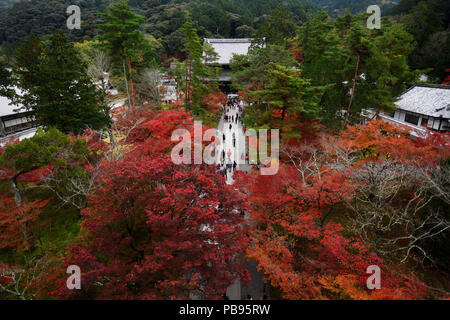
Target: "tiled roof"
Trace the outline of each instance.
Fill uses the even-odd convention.
[[[450,118],[450,86],[439,86],[415,85],[403,94],[396,103],[397,108],[407,111],[434,117],[438,118],[442,116],[444,118]]]
[[[222,64],[220,65],[225,65],[229,64],[234,54],[247,54],[249,48],[251,44],[252,39],[245,38],[237,39],[210,39],[208,38],[203,40],[210,44],[219,56],[217,63]]]

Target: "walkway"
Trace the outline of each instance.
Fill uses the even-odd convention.
[[[236,170],[250,172],[250,167],[247,162],[246,157],[248,148],[247,141],[245,134],[244,124],[239,120],[243,113],[245,106],[242,101],[238,101],[237,96],[230,96],[228,100],[227,106],[224,107],[223,113],[217,129],[217,137],[223,142],[216,148],[216,164],[220,165],[220,170],[225,171],[227,184],[231,185],[235,182],[232,177],[234,172],[232,166],[236,161]],[[263,279],[264,275],[262,271],[257,271],[257,265],[256,261],[252,259],[247,261],[247,266],[251,279],[247,286],[243,286],[238,278],[227,290],[227,296],[232,300],[241,300],[246,299],[247,295],[251,295],[252,299],[259,300],[263,295],[267,295],[266,288]],[[246,215],[245,219],[248,223],[248,216]],[[226,168],[228,163],[229,169]]]
[[[220,170],[225,172],[227,184],[234,184],[232,177],[235,170],[234,169],[248,172],[250,168],[245,159],[247,147],[246,144],[244,124],[240,120],[244,108],[244,104],[236,99],[229,98],[227,105],[225,108],[217,129],[217,137],[221,140],[221,144],[216,148],[216,164],[220,165]]]

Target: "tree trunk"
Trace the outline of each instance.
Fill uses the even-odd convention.
[[[283,121],[285,117],[286,111],[286,107],[287,109],[286,104],[282,109],[282,113],[281,120]]]
[[[130,108],[132,107],[131,103],[129,90],[128,86],[128,82],[126,74],[125,61],[124,59],[123,61],[123,65],[124,77],[125,83],[127,94],[129,106]]]
[[[21,195],[17,185],[17,177],[23,173],[22,171],[12,177],[11,182],[11,184],[13,191],[16,205],[19,207],[21,206]]]
[[[360,60],[360,55],[358,54],[357,62],[356,67],[355,74],[353,80],[352,92],[347,110],[344,126],[345,127],[348,121],[349,115],[354,97],[355,93],[356,85],[356,83],[358,75]]]
[[[185,76],[185,104],[189,109],[190,105],[190,82],[190,67],[189,60],[188,60],[184,63],[186,63]]]
[[[133,85],[132,74],[131,63],[129,58],[127,58],[127,62],[129,74],[130,75],[129,80],[129,84],[130,92],[132,107],[134,110],[135,104],[134,89]]]

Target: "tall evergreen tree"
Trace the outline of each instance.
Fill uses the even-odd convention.
[[[395,98],[416,78],[417,73],[410,70],[406,60],[413,48],[411,37],[400,24],[384,22],[384,27],[380,30],[370,30],[365,27],[366,15],[355,16],[350,14],[332,21],[326,13],[322,12],[317,15],[298,29],[298,39],[299,47],[303,50],[301,66],[304,71],[304,76],[311,79],[313,85],[322,85],[327,87],[320,103],[322,120],[330,127],[340,128],[348,122],[359,121],[361,110],[369,108],[388,111],[393,110]]]
[[[104,14],[105,24],[100,24],[99,27],[104,33],[97,38],[102,42],[101,46],[111,57],[115,66],[116,73],[119,74],[121,69],[125,79],[125,84],[129,98],[129,104],[133,109],[135,105],[135,97],[133,80],[137,72],[137,69],[146,67],[143,56],[150,51],[152,51],[152,47],[150,42],[139,29],[144,22],[146,18],[137,14],[132,11],[127,0],[120,0],[109,6],[108,13]]]
[[[312,86],[311,81],[303,76],[298,63],[294,58],[294,54],[289,49],[275,45],[269,45],[265,47],[254,47],[250,49],[248,55],[236,56],[232,62],[233,75],[232,77],[235,87],[241,91],[245,98],[251,104],[246,109],[244,121],[249,127],[258,128],[276,128],[281,130],[282,137],[297,137],[301,134],[299,122],[318,120],[318,104],[324,88],[320,86]]]
[[[203,111],[200,106],[203,97],[207,92],[208,89],[203,81],[211,75],[202,60],[204,48],[198,36],[197,31],[193,26],[192,18],[190,13],[186,11],[185,22],[181,28],[185,36],[185,45],[184,52],[186,56],[184,64],[185,69],[184,76],[185,106],[197,113],[202,113]]]
[[[79,135],[85,128],[97,129],[106,128],[109,124],[110,120],[107,106],[103,104],[102,94],[99,88],[95,85],[87,74],[87,67],[72,43],[68,42],[63,33],[57,32],[51,38],[47,44],[43,45],[38,38],[32,37],[21,48],[18,53],[16,67],[18,79],[18,85],[23,92],[17,99],[25,109],[34,112],[37,123],[47,128],[54,126],[64,133],[72,132]]]
[[[274,44],[289,47],[296,33],[296,29],[295,25],[292,20],[292,14],[280,5],[272,11],[271,15],[266,22],[261,25],[260,26],[256,33],[254,44],[259,46],[265,44]]]

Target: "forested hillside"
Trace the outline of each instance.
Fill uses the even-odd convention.
[[[382,10],[382,13],[387,11],[394,7],[400,0],[338,0],[311,0],[311,1],[320,5],[330,14],[340,14],[344,13],[347,8],[353,13],[357,13],[362,11],[366,11],[368,6],[376,4],[380,6]]]
[[[18,2],[21,0],[0,0],[0,7],[1,7],[7,6]]]
[[[192,12],[194,24],[200,37],[251,37],[259,25],[264,22],[273,9],[279,4],[279,0],[227,0],[223,1],[215,0],[207,1],[191,0],[187,1],[171,0],[150,1],[146,0],[130,0],[130,5],[137,13],[147,17],[142,29],[161,41],[165,55],[175,55],[181,51],[182,33],[180,28],[184,20],[184,12],[187,8]],[[0,44],[7,47],[14,46],[32,33],[45,38],[57,30],[62,30],[73,41],[92,39],[98,32],[96,26],[101,20],[101,16],[97,13],[104,12],[111,0],[82,0],[77,2],[81,9],[82,15],[82,25],[81,30],[73,30],[69,32],[66,27],[66,8],[74,2],[70,0],[33,0],[16,4],[11,7],[0,9]],[[308,13],[316,10],[317,6],[306,0],[289,0],[283,2],[283,6],[292,13],[294,22],[299,24],[305,20]]]
[[[305,1],[247,0],[160,1],[116,0],[110,6],[107,0],[81,0],[83,26],[80,31],[68,32],[65,21],[69,0],[31,0],[0,10],[1,32],[6,47],[20,43],[11,60],[0,59],[0,97],[13,101],[25,113],[0,116],[2,135],[0,142],[0,299],[17,300],[59,299],[88,300],[219,300],[371,300],[448,299],[450,295],[450,132],[448,111],[449,87],[437,85],[437,76],[403,94],[425,71],[434,75],[448,65],[448,29],[443,2],[427,0],[406,7],[404,0],[397,15],[383,19],[381,29],[368,28],[366,13],[332,16],[324,11]],[[242,53],[230,57],[230,81],[220,81],[215,49],[201,37],[254,37]],[[21,125],[24,117],[38,127],[33,134]],[[421,60],[428,71],[410,67]],[[401,102],[411,102],[413,109],[402,110]],[[415,94],[410,100],[404,98],[418,89],[427,89]],[[388,115],[405,113],[404,121]],[[216,41],[231,44],[245,41]]]
[[[440,79],[444,78],[446,69],[450,67],[450,1],[430,0],[402,0],[396,8],[392,9],[390,15],[394,17],[405,25],[407,31],[414,36],[416,48],[409,60],[411,67],[419,69],[431,68],[431,75]]]

